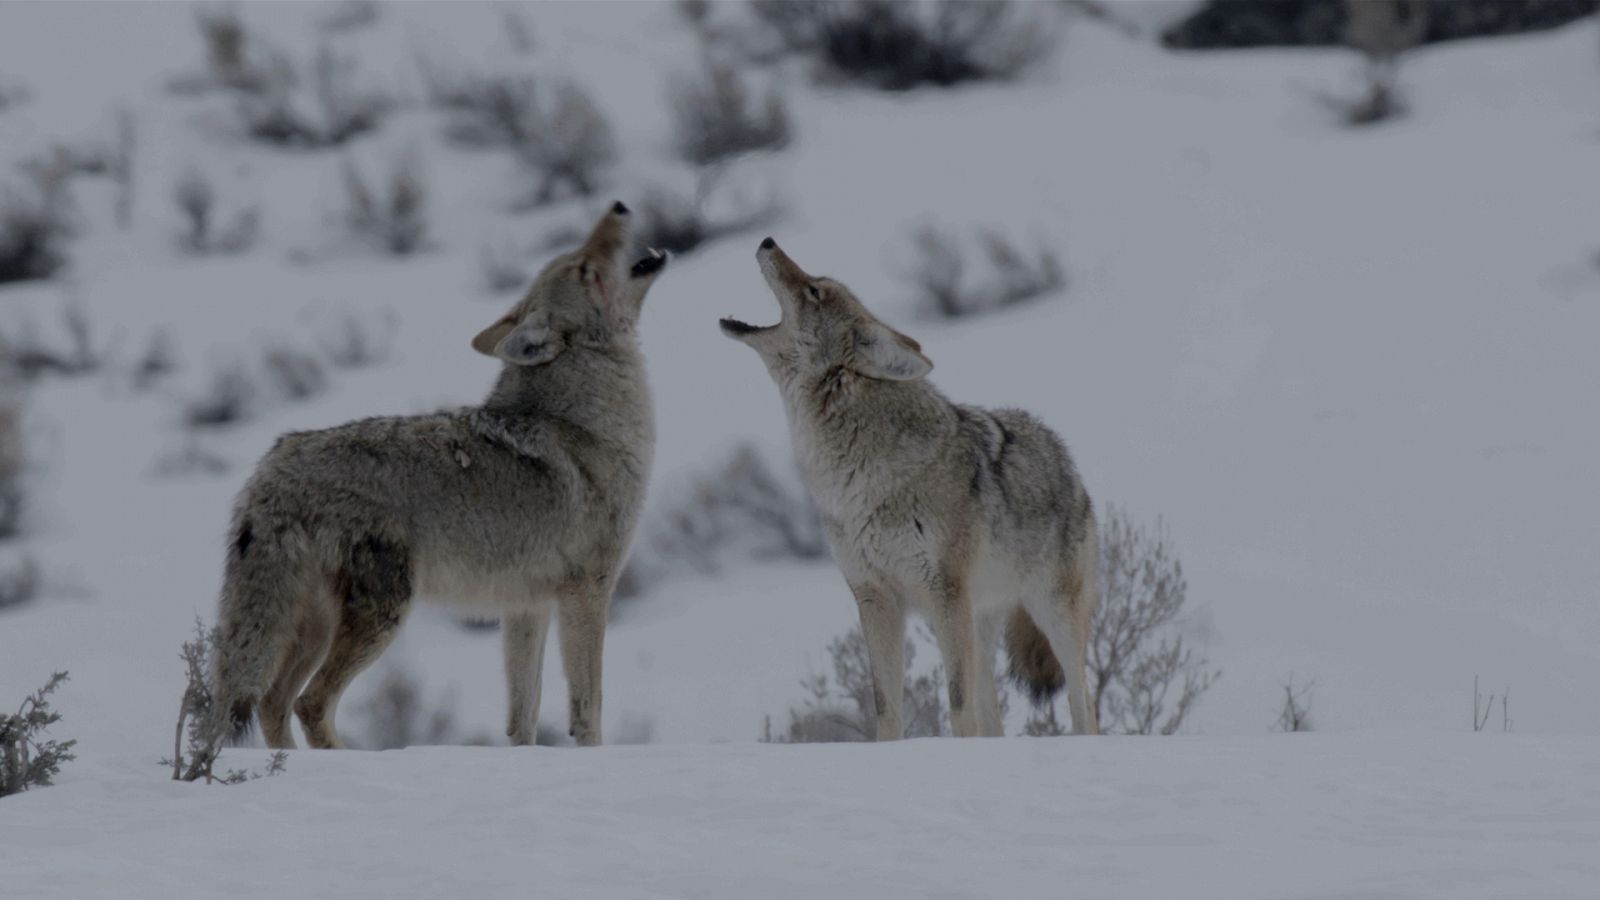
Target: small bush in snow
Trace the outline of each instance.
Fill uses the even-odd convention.
[[[247,420],[253,413],[259,390],[242,364],[230,363],[215,371],[211,380],[202,393],[187,402],[184,413],[185,423],[193,428],[211,428],[229,426]]]
[[[1088,649],[1089,687],[1103,733],[1174,734],[1221,672],[1209,669],[1207,660],[1194,652],[1174,630],[1181,624],[1186,602],[1186,580],[1169,538],[1159,522],[1153,531],[1134,524],[1121,509],[1110,507],[1101,522],[1099,580],[1101,600],[1094,619]]]
[[[1427,0],[1345,0],[1345,42],[1362,54],[1364,87],[1361,95],[1351,99],[1327,98],[1328,102],[1348,124],[1357,126],[1372,124],[1396,117],[1404,112],[1404,104],[1396,83],[1400,57],[1407,51],[1421,43],[1427,32],[1428,18]]]
[[[975,246],[967,246],[951,232],[929,224],[917,228],[910,237],[910,260],[903,265],[903,277],[914,286],[920,305],[942,318],[958,318],[1022,303],[1059,291],[1067,281],[1056,253],[1042,246],[1032,253],[1025,252],[1009,236],[995,229],[980,229],[975,236]]]
[[[246,251],[254,244],[260,215],[255,205],[231,209],[223,222],[223,210],[219,208],[219,198],[212,181],[198,167],[189,167],[174,185],[173,200],[182,218],[183,228],[179,238],[180,247],[194,254],[234,254]]]
[[[326,320],[317,326],[317,342],[324,355],[333,366],[340,369],[361,369],[382,364],[392,355],[396,323],[392,313],[366,317],[347,309],[338,311],[331,320]]]
[[[262,369],[268,385],[276,395],[287,401],[295,402],[310,399],[325,390],[328,384],[328,377],[323,363],[316,355],[285,344],[279,344],[268,348],[262,355]]]
[[[531,201],[536,205],[553,201],[564,184],[579,197],[588,197],[598,188],[600,175],[615,161],[617,154],[615,139],[610,125],[586,92],[572,82],[558,82],[541,94],[532,109],[531,126],[521,133],[512,148],[521,162],[539,178],[539,185]]]
[[[197,618],[194,638],[182,644],[180,656],[185,665],[186,682],[180,703],[180,713],[175,730],[173,756],[160,760],[159,765],[171,768],[173,780],[198,781],[231,785],[262,777],[263,773],[237,769],[218,775],[216,769],[226,735],[227,717],[225,711],[216,709],[209,678],[212,657],[218,637],[218,628],[207,630]],[[264,774],[269,777],[281,774],[285,769],[287,754],[279,749],[270,756]]]
[[[314,149],[338,146],[377,127],[392,105],[387,97],[356,82],[356,60],[324,44],[312,60],[309,78],[302,78],[291,59],[281,54],[272,54],[271,63],[260,68],[258,88],[236,94],[236,110],[245,133],[256,140],[277,146]]]
[[[806,54],[821,63],[827,74],[886,90],[903,90],[925,85],[947,87],[967,82],[1015,79],[1052,52],[1055,42],[1054,12],[1043,5],[1015,3],[1002,0],[755,0],[751,8],[790,50]]]
[[[360,716],[365,723],[360,746],[380,750],[450,743],[456,729],[450,702],[440,702],[429,707],[424,701],[421,683],[405,668],[395,663],[387,665],[378,688],[360,709]]]
[[[1473,728],[1474,732],[1483,731],[1488,723],[1494,706],[1496,695],[1491,692],[1485,699],[1479,688],[1479,679],[1475,674],[1474,679],[1474,703]],[[1512,721],[1509,717],[1509,685],[1499,696],[1501,701],[1502,715],[1502,731],[1509,733],[1512,729]]]
[[[58,741],[46,739],[45,734],[51,725],[61,721],[61,715],[52,709],[49,697],[68,677],[65,671],[54,673],[45,685],[28,696],[15,714],[0,715],[0,797],[18,793],[32,787],[50,785],[64,763],[75,759],[72,749],[76,740]]]
[[[41,574],[37,564],[33,558],[24,554],[0,555],[0,611],[25,605],[37,597],[41,586]]]
[[[497,243],[485,243],[480,254],[480,270],[484,286],[490,293],[501,294],[526,287],[531,279],[529,267],[513,248]]]
[[[33,93],[26,83],[21,80],[0,75],[0,114],[22,105],[30,100]]]
[[[790,122],[782,95],[772,88],[759,98],[753,98],[739,71],[725,63],[708,62],[704,68],[693,76],[683,77],[673,83],[671,96],[678,150],[686,160],[696,165],[707,165],[748,152],[783,148],[790,140]]]
[[[1310,711],[1315,683],[1315,679],[1296,685],[1293,673],[1281,686],[1284,692],[1284,700],[1274,727],[1280,732],[1306,732],[1315,730],[1310,715]]]
[[[347,161],[344,169],[347,204],[346,221],[352,232],[384,252],[397,256],[406,256],[424,249],[428,242],[427,191],[418,160],[413,154],[406,154],[397,160],[379,185],[370,185],[353,161]]]
[[[67,192],[67,172],[52,167],[31,166],[21,169],[25,177],[13,183],[0,184],[0,283],[49,278],[66,264],[65,242],[73,234],[71,202]]]
[[[762,741],[782,743],[815,743],[871,741],[876,733],[876,707],[873,697],[871,671],[865,641],[858,626],[830,643],[827,649],[834,671],[833,678],[821,673],[801,681],[807,696],[789,711],[786,728],[775,732],[769,716],[763,724]],[[948,733],[947,717],[940,691],[944,680],[942,667],[937,666],[929,673],[905,678],[902,712],[903,733],[906,738],[936,736]],[[905,646],[905,662],[909,669],[914,660],[915,644],[908,640]]]
[[[248,57],[251,43],[247,29],[235,5],[208,3],[195,7],[195,23],[204,44],[208,72],[217,84],[236,89],[253,90],[258,88],[258,75]]]
[[[179,367],[177,346],[170,332],[165,330],[160,330],[152,334],[132,368],[131,375],[132,386],[139,391],[147,390],[177,371]]]
[[[372,26],[378,21],[380,10],[376,0],[335,0],[324,5],[325,10],[317,21],[318,27],[325,32],[338,33],[356,30]]]
[[[20,532],[25,495],[24,482],[26,463],[21,404],[13,392],[0,385],[0,542],[14,537]]]
[[[656,517],[643,544],[648,546],[629,563],[636,570],[632,577],[648,581],[638,569],[683,567],[695,572],[716,571],[723,556],[736,550],[753,559],[821,559],[829,553],[818,514],[806,493],[777,476],[754,446],[742,443],[720,466],[694,479],[677,503],[670,504]]]
[[[696,176],[694,194],[691,198],[663,188],[650,188],[636,206],[642,242],[646,245],[677,255],[687,254],[704,244],[771,223],[781,212],[780,202],[772,195],[758,196],[736,192],[732,183],[727,180],[725,170],[705,169]]]
[[[0,333],[0,376],[14,375],[25,381],[52,374],[70,377],[91,373],[99,369],[103,361],[101,350],[94,342],[92,330],[86,310],[80,303],[72,302],[61,307],[61,342],[52,342],[39,335],[30,322],[25,322],[15,334]]]

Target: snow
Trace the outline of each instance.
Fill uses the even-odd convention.
[[[7,896],[183,896],[216,892],[394,896],[541,891],[612,896],[977,896],[1001,893],[1102,896],[1593,896],[1600,801],[1600,651],[1598,417],[1600,302],[1593,27],[1427,48],[1403,69],[1412,115],[1359,133],[1332,125],[1314,95],[1347,88],[1355,60],[1336,50],[1174,54],[1088,21],[1069,29],[1056,63],[1027,83],[895,96],[813,87],[798,69],[780,69],[797,125],[793,148],[740,169],[781,186],[787,211],[770,229],[802,265],[843,279],[881,316],[923,342],[938,385],[959,401],[1030,408],[1067,438],[1094,498],[1170,526],[1196,606],[1187,633],[1224,672],[1179,739],[919,741],[884,747],[777,747],[754,744],[766,714],[779,720],[855,612],[831,566],[731,564],[722,574],[668,580],[620,615],[606,637],[605,730],[649,721],[657,744],[586,751],[447,748],[292,755],[286,776],[225,789],[162,780],[182,674],[176,651],[197,616],[212,617],[228,506],[250,465],[282,431],[476,401],[495,371],[466,342],[510,303],[479,286],[479,249],[498,239],[527,245],[655,182],[689,183],[672,153],[662,73],[692,65],[696,48],[670,5],[548,4],[526,10],[539,44],[529,62],[512,57],[491,6],[384,5],[377,27],[351,36],[373,76],[417,93],[411,50],[574,74],[598,97],[625,151],[606,196],[530,214],[506,209],[523,186],[506,156],[447,147],[431,113],[406,109],[353,151],[369,166],[416,147],[431,179],[436,251],[397,262],[339,242],[340,153],[288,153],[243,143],[219,129],[227,106],[165,93],[167,81],[201,64],[188,8],[174,4],[0,5],[0,73],[25,76],[36,100],[0,115],[0,162],[105,127],[113,104],[127,104],[141,125],[136,226],[117,231],[103,183],[77,192],[86,223],[67,279],[0,287],[0,329],[31,321],[47,332],[65,300],[81,302],[113,352],[111,372],[38,384],[27,400],[39,465],[26,550],[44,564],[49,590],[29,607],[0,613],[0,702],[67,668],[58,734],[81,742],[58,787],[0,802],[0,882]],[[642,328],[660,425],[651,508],[742,438],[789,459],[779,399],[753,355],[716,332],[721,314],[763,320],[775,311],[752,261],[758,230],[679,258],[650,295]],[[157,461],[185,445],[178,408],[219,366],[278,340],[309,347],[319,323],[342,310],[396,318],[394,359],[377,368],[335,373],[330,391],[305,404],[279,404],[202,444],[231,463],[224,476],[154,477]],[[1059,246],[1070,283],[1061,297],[954,324],[920,319],[896,273],[908,227],[998,224]],[[450,699],[463,737],[503,732],[499,641],[425,605],[340,707],[344,731],[390,663],[416,674],[429,697]],[[191,161],[238,175],[227,187],[263,204],[262,242],[242,257],[192,259],[173,250],[169,184]],[[132,393],[124,369],[157,330],[173,333],[184,369],[159,392]],[[1314,735],[1267,736],[1288,674],[1316,680]],[[1475,674],[1489,691],[1511,685],[1514,734],[1471,734],[1467,713]],[[313,7],[245,5],[246,20],[287,38],[306,35]],[[565,687],[556,652],[547,654],[542,720],[564,731]],[[84,34],[115,35],[86,67],[74,47]],[[262,751],[230,750],[226,765],[256,765]]]
[[[114,897],[207,895],[380,897],[569,895],[614,897],[811,897],[946,898],[1011,896],[1259,898],[1311,897],[1592,897],[1600,867],[1591,850],[1600,839],[1600,743],[1593,738],[1374,732],[1236,737],[920,740],[891,745],[778,746],[744,743],[574,749],[416,748],[400,751],[295,754],[287,774],[227,788],[175,784],[115,766],[92,768],[92,777],[8,801],[0,825],[8,896]]]

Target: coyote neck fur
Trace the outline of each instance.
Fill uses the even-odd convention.
[[[654,440],[653,406],[641,355],[634,340],[625,339],[602,348],[567,353],[549,365],[537,367],[506,365],[481,407],[481,412],[514,432],[536,425],[557,425],[584,433],[590,440],[623,452],[647,468]]]
[[[955,408],[935,387],[923,380],[896,382],[869,378],[840,365],[812,379],[792,379],[783,392],[797,457],[802,473],[822,511],[838,517],[850,518],[850,507],[882,500],[883,496],[862,496],[870,484],[874,495],[888,495],[898,488],[914,483],[922,463],[934,460],[940,447],[947,447],[959,424]]]

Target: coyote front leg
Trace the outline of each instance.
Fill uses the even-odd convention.
[[[560,618],[559,637],[565,671],[569,686],[569,733],[579,746],[593,746],[601,744],[601,685],[604,636],[609,600],[607,595],[590,592],[569,594],[560,600]]]
[[[541,602],[528,611],[505,615],[502,624],[509,708],[506,733],[514,745],[523,746],[535,744],[541,697],[542,667],[551,613],[549,603]]]
[[[899,740],[903,734],[902,713],[904,666],[904,633],[905,621],[903,605],[897,596],[874,586],[851,586],[857,603],[871,673],[873,698],[876,712],[876,741]]]
[[[964,583],[943,583],[931,586],[932,597],[929,606],[948,681],[949,710],[952,732],[957,738],[979,735],[976,667],[978,663],[976,630],[971,600]]]

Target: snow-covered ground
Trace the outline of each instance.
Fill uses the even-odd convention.
[[[337,243],[343,154],[272,151],[225,134],[217,98],[174,98],[164,85],[203,63],[188,7],[171,4],[0,4],[0,74],[26,78],[34,101],[0,114],[0,163],[107,126],[116,103],[140,124],[135,226],[118,231],[101,181],[77,191],[85,226],[65,279],[0,287],[0,327],[55,327],[57,308],[76,299],[114,352],[107,373],[39,383],[27,398],[39,469],[25,549],[44,565],[48,591],[28,607],[0,613],[0,701],[19,698],[56,668],[73,673],[57,700],[81,754],[54,789],[0,802],[0,892],[7,896],[170,896],[204,870],[208,887],[382,896],[553,891],[628,896],[860,894],[982,896],[1012,888],[1096,896],[1594,896],[1600,680],[1600,415],[1600,272],[1590,262],[1600,241],[1600,92],[1592,21],[1549,34],[1427,48],[1403,69],[1412,115],[1359,133],[1334,126],[1315,95],[1349,88],[1354,59],[1336,50],[1177,55],[1088,21],[1069,29],[1058,58],[1026,83],[898,95],[814,88],[798,68],[780,69],[797,127],[789,150],[742,167],[782,187],[787,213],[769,229],[804,266],[836,276],[927,349],[937,383],[958,400],[1033,409],[1068,439],[1095,499],[1168,524],[1189,577],[1190,635],[1224,672],[1179,739],[948,741],[881,747],[755,747],[764,714],[780,717],[855,611],[831,566],[750,565],[666,582],[626,611],[607,636],[605,729],[649,721],[657,744],[592,752],[461,748],[292,756],[287,776],[228,790],[162,782],[182,673],[176,654],[196,615],[212,616],[228,505],[254,460],[281,431],[475,401],[495,372],[466,342],[510,303],[479,284],[484,243],[531,243],[655,182],[687,189],[689,171],[674,161],[663,74],[692,64],[695,42],[671,5],[541,4],[526,11],[539,43],[526,64],[507,49],[498,6],[383,5],[377,25],[343,37],[386,85],[420,94],[412,51],[572,73],[593,93],[617,129],[623,157],[602,197],[528,214],[506,209],[526,189],[507,154],[450,148],[433,113],[405,108],[353,151],[372,165],[415,147],[430,180],[435,250],[400,262]],[[778,397],[751,353],[717,334],[716,318],[776,314],[753,264],[757,230],[680,258],[650,295],[642,329],[660,420],[653,503],[746,437],[788,459]],[[395,357],[384,366],[335,374],[330,391],[203,440],[232,465],[224,475],[154,476],[158,461],[186,445],[178,408],[219,366],[278,340],[311,347],[317,325],[338,310],[396,317]],[[927,219],[1038,234],[1060,250],[1070,282],[1062,296],[956,324],[919,319],[897,270],[908,228]],[[499,639],[422,607],[388,656],[452,706],[463,736],[502,732]],[[196,259],[174,250],[170,185],[192,163],[228,174],[229,189],[263,206],[262,242],[245,256]],[[172,333],[184,369],[155,393],[132,392],[125,370],[152,332]],[[1316,735],[1267,736],[1289,673],[1316,680]],[[1470,734],[1473,676],[1497,692],[1509,683],[1516,735]],[[306,50],[316,6],[244,6],[246,21]],[[553,652],[545,675],[545,721],[564,731],[565,687]],[[346,729],[388,662],[355,683],[339,720]]]
[[[1592,897],[1600,879],[1600,741],[1587,737],[1373,732],[1368,733],[1169,738],[919,740],[896,745],[686,745],[568,749],[415,748],[402,751],[297,754],[287,775],[226,789],[167,783],[124,761],[83,765],[74,783],[8,800],[0,825],[8,897],[470,897],[984,898],[988,897],[1417,898]]]

